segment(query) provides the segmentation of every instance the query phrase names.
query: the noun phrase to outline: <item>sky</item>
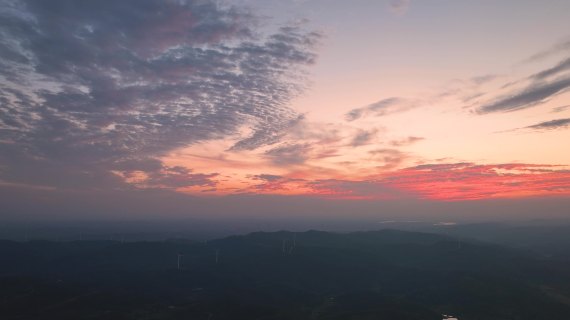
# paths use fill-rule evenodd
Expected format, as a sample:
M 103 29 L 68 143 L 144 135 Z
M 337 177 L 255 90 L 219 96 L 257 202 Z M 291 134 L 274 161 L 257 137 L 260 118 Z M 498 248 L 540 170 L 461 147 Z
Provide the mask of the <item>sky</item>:
M 445 218 L 511 219 L 517 217 L 567 217 L 570 204 L 570 53 L 570 2 L 563 0 L 463 0 L 258 0 L 210 1 L 107 0 L 89 1 L 58 0 L 0 0 L 0 199 L 4 204 L 0 214 L 3 219 L 186 217 L 337 217 L 349 219 L 363 216 Z

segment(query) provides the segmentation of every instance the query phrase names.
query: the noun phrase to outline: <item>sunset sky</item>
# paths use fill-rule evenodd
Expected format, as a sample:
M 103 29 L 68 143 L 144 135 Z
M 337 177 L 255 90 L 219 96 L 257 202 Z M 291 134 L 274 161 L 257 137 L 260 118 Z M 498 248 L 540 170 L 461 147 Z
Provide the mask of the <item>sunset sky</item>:
M 80 216 L 104 209 L 109 215 L 163 208 L 192 216 L 200 213 L 233 210 L 243 213 L 258 205 L 259 214 L 271 215 L 281 203 L 300 208 L 308 201 L 339 201 L 343 210 L 356 210 L 364 202 L 368 213 L 409 201 L 417 211 L 423 203 L 453 203 L 454 209 L 500 200 L 515 206 L 534 200 L 565 213 L 570 195 L 570 4 L 568 0 L 353 0 L 273 0 L 197 1 L 111 0 L 86 1 L 64 0 L 0 0 L 0 189 L 6 205 L 0 215 L 13 218 L 43 210 Z M 203 211 L 205 207 L 221 203 L 232 204 Z M 81 203 L 100 203 L 86 210 Z M 154 206 L 140 209 L 150 201 Z

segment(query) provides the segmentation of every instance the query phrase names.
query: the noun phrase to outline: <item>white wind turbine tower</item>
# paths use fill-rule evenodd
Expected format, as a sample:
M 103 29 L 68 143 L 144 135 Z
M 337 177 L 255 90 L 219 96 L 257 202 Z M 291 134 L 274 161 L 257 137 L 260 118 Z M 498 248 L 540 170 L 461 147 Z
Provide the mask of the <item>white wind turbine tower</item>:
M 183 254 L 178 253 L 177 256 L 177 269 L 180 270 L 181 268 L 181 259 L 183 256 Z
M 293 247 L 297 246 L 296 245 L 296 234 L 298 233 L 294 232 L 293 235 Z

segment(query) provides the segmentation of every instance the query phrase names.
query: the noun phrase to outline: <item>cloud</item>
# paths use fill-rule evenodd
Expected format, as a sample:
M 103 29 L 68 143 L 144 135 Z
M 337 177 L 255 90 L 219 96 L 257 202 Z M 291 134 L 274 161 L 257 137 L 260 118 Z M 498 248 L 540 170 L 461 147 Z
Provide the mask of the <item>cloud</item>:
M 570 70 L 570 58 L 568 58 L 562 61 L 561 61 L 556 65 L 531 76 L 531 79 L 536 80 L 545 80 L 545 79 L 550 77 L 555 76 L 563 72 Z
M 380 181 L 371 180 L 369 181 L 356 181 L 333 179 L 326 180 L 318 180 L 308 184 L 315 194 L 324 197 L 330 197 L 355 200 L 372 199 L 382 200 L 397 199 L 404 199 L 409 197 L 410 195 L 403 190 L 395 188 Z
M 376 137 L 378 130 L 377 129 L 367 130 L 360 129 L 353 138 L 350 143 L 350 146 L 355 147 L 367 145 L 373 142 L 373 141 Z
M 217 173 L 209 174 L 193 174 L 191 170 L 183 167 L 176 166 L 174 167 L 165 167 L 161 170 L 152 172 L 144 182 L 148 187 L 161 188 L 178 188 L 195 186 L 208 187 L 215 187 L 217 183 L 211 179 L 219 175 Z
M 304 180 L 297 178 L 293 178 L 285 176 L 266 174 L 260 174 L 252 177 L 253 181 L 254 179 L 262 182 L 258 184 L 255 184 L 244 190 L 238 191 L 242 194 L 245 190 L 245 193 L 262 194 L 269 194 L 277 192 L 290 194 L 291 193 L 295 194 L 304 191 L 299 188 L 303 188 Z
M 531 196 L 558 195 L 569 195 L 570 172 L 563 167 L 548 165 L 535 165 L 514 163 L 481 165 L 470 163 L 456 163 L 452 164 L 427 164 L 401 170 L 384 178 L 385 183 L 391 182 L 391 185 L 416 193 L 420 198 L 436 200 L 476 200 L 494 198 L 515 198 Z
M 570 172 L 563 167 L 548 165 L 534 165 L 513 163 L 501 164 L 480 165 L 472 163 L 453 163 L 451 164 L 427 164 L 398 170 L 354 181 L 338 180 L 319 180 L 307 183 L 314 189 L 315 196 L 332 195 L 339 198 L 354 199 L 417 199 L 449 201 L 481 200 L 495 198 L 514 198 L 551 195 L 565 196 L 570 195 L 570 189 L 568 183 L 570 179 Z
M 309 141 L 314 144 L 325 145 L 332 144 L 340 142 L 343 138 L 341 133 L 347 129 L 345 126 L 334 123 L 326 123 L 309 121 L 302 115 L 295 124 L 287 129 L 287 133 L 286 140 Z
M 548 49 L 544 51 L 538 53 L 532 56 L 525 61 L 526 62 L 533 62 L 545 59 L 553 55 L 570 51 L 570 40 L 565 40 L 560 42 Z
M 411 0 L 388 0 L 388 6 L 390 10 L 391 11 L 397 14 L 404 14 L 409 8 Z
M 285 166 L 302 164 L 309 159 L 309 153 L 313 148 L 308 144 L 286 144 L 281 146 L 271 149 L 265 152 L 265 156 L 268 157 L 273 164 L 281 166 Z
M 513 163 L 483 165 L 472 163 L 451 163 L 449 164 L 427 164 L 384 173 L 380 175 L 374 175 L 356 180 L 333 179 L 306 181 L 305 185 L 315 197 L 331 197 L 343 199 L 361 199 L 394 200 L 415 199 L 449 201 L 482 200 L 496 198 L 516 198 L 536 196 L 565 196 L 570 195 L 570 171 L 561 166 L 543 165 L 536 165 Z M 381 153 L 390 152 L 381 149 Z
M 562 78 L 547 82 L 533 83 L 521 91 L 515 93 L 499 99 L 491 103 L 481 106 L 477 111 L 482 114 L 497 112 L 508 112 L 528 108 L 543 102 L 554 96 L 570 89 L 570 78 Z
M 284 118 L 284 121 L 279 121 L 271 125 L 266 122 L 259 122 L 257 126 L 254 127 L 254 132 L 248 137 L 239 141 L 229 149 L 229 151 L 252 150 L 265 145 L 271 145 L 279 142 L 287 135 L 289 130 L 297 126 L 298 123 L 303 120 L 303 115 L 296 116 L 292 110 L 291 115 Z
M 445 171 L 454 170 L 467 167 L 473 165 L 472 163 L 462 162 L 461 163 L 439 164 L 424 164 L 413 167 L 412 169 L 425 171 L 423 170 L 436 171 Z
M 138 188 L 163 189 L 176 190 L 181 188 L 196 187 L 194 186 L 212 188 L 216 186 L 218 182 L 212 179 L 220 175 L 217 173 L 206 174 L 200 173 L 193 173 L 189 168 L 178 166 L 165 166 L 159 161 L 153 160 L 152 164 L 143 162 L 133 163 L 128 162 L 121 164 L 120 169 L 112 172 L 116 175 L 120 177 L 130 185 Z
M 258 180 L 260 180 L 268 182 L 272 182 L 280 180 L 281 180 L 285 177 L 279 175 L 265 174 L 261 174 L 259 175 L 255 175 L 253 178 L 253 179 Z
M 570 89 L 570 58 L 567 57 L 551 67 L 533 74 L 525 78 L 512 81 L 503 86 L 503 89 L 508 88 L 515 84 L 527 82 L 526 88 L 516 90 L 483 105 L 476 110 L 481 114 L 496 112 L 509 112 L 528 108 L 539 105 L 560 94 L 566 92 Z M 536 60 L 541 59 L 556 53 L 565 52 L 570 50 L 570 42 L 563 42 L 554 47 L 535 56 L 530 60 Z
M 471 78 L 470 80 L 474 85 L 479 86 L 492 81 L 498 78 L 500 76 L 496 74 L 484 74 L 486 75 L 476 76 Z
M 19 0 L 1 2 L 0 13 L 0 130 L 3 137 L 0 143 L 0 167 L 8 168 L 0 172 L 0 180 L 33 184 L 43 183 L 68 187 L 116 185 L 121 183 L 114 171 L 126 170 L 127 162 L 153 174 L 159 166 L 167 178 L 158 179 L 166 185 L 174 179 L 199 178 L 188 173 L 176 174 L 156 163 L 156 159 L 175 149 L 200 142 L 237 135 L 244 125 L 254 128 L 251 135 L 236 143 L 233 150 L 249 150 L 275 143 L 282 137 L 282 131 L 296 122 L 300 115 L 288 107 L 289 102 L 304 89 L 303 68 L 316 62 L 315 50 L 321 36 L 317 32 L 304 32 L 300 26 L 286 26 L 265 37 L 256 29 L 257 19 L 248 11 L 236 7 L 220 6 L 214 0 L 185 1 L 131 0 L 120 1 Z
M 345 119 L 350 122 L 369 116 L 376 116 L 376 117 L 388 115 L 394 113 L 403 112 L 408 110 L 414 107 L 414 104 L 408 100 L 397 97 L 392 97 L 390 98 L 384 99 L 369 105 L 362 107 L 353 109 L 345 114 Z
M 557 107 L 552 110 L 552 113 L 557 113 L 562 112 L 566 110 L 570 109 L 570 105 L 564 105 L 566 106 L 561 106 Z
M 209 225 L 235 233 L 236 228 L 241 226 L 240 230 L 259 231 L 260 225 L 264 228 L 286 228 L 297 229 L 325 228 L 337 230 L 360 229 L 367 227 L 374 228 L 380 220 L 407 220 L 472 222 L 513 220 L 518 221 L 540 218 L 567 218 L 570 198 L 566 196 L 544 198 L 494 199 L 475 201 L 424 201 L 407 198 L 392 201 L 376 200 L 372 194 L 368 200 L 356 197 L 358 201 L 342 200 L 335 196 L 314 196 L 246 195 L 226 197 L 196 197 L 153 189 L 131 191 L 117 190 L 98 190 L 87 192 L 76 191 L 72 193 L 65 191 L 28 190 L 25 194 L 21 189 L 0 186 L 0 201 L 3 211 L 3 221 L 22 221 L 54 219 L 65 219 L 91 221 L 99 219 L 113 221 L 152 220 L 155 224 L 158 211 L 162 221 L 180 227 L 180 221 L 188 221 L 199 232 Z M 375 186 L 369 184 L 370 190 L 374 190 Z M 399 190 L 394 190 L 397 198 Z M 76 214 L 81 210 L 82 216 Z
M 570 118 L 565 118 L 567 119 L 557 119 L 543 122 L 533 125 L 526 127 L 527 129 L 540 130 L 544 130 L 565 129 L 569 127 L 570 127 Z
M 391 170 L 398 167 L 400 165 L 409 157 L 407 154 L 396 149 L 378 149 L 376 150 L 369 151 L 369 155 L 370 154 L 375 157 L 375 159 L 383 163 L 383 164 L 376 167 L 385 170 Z
M 402 147 L 411 145 L 423 140 L 425 140 L 425 138 L 421 137 L 410 136 L 406 138 L 399 140 L 392 140 L 390 143 L 391 146 L 396 147 Z

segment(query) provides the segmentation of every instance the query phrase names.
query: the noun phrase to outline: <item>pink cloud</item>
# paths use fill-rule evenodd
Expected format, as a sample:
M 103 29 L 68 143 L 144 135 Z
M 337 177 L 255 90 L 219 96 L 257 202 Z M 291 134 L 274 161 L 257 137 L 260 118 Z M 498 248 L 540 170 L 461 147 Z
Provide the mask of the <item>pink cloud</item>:
M 503 198 L 513 198 L 547 196 L 570 196 L 570 171 L 561 166 L 525 164 L 510 164 L 480 165 L 472 163 L 456 163 L 454 164 L 430 164 L 417 166 L 390 172 L 385 174 L 352 180 L 348 179 L 292 179 L 284 177 L 256 185 L 257 192 L 280 194 L 290 194 L 293 187 L 303 191 L 308 196 L 347 199 L 420 199 L 445 201 L 477 200 Z

